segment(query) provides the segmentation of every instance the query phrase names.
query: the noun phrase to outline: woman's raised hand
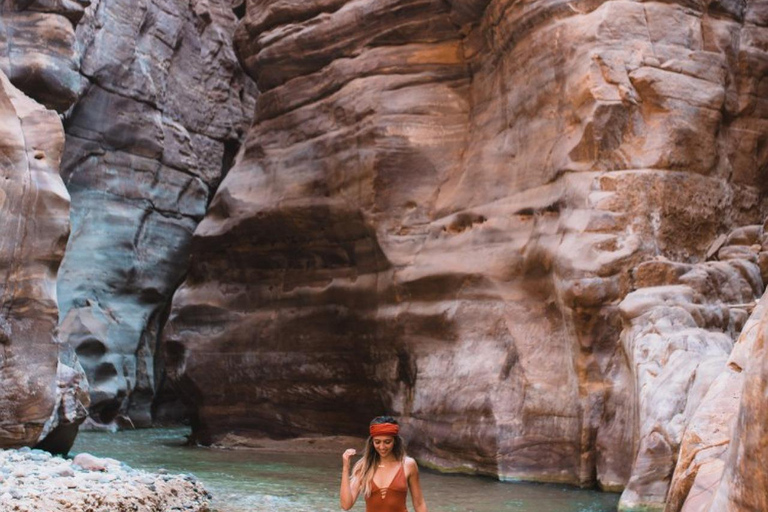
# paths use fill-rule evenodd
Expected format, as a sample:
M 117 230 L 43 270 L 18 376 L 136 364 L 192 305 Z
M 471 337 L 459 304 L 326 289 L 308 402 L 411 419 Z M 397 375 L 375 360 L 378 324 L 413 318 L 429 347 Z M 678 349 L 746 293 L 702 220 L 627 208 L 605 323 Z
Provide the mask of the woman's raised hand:
M 342 456 L 343 462 L 343 463 L 348 464 L 350 460 L 350 458 L 356 454 L 356 450 L 351 448 L 346 450 L 345 451 Z
M 342 455 L 343 462 L 342 467 L 342 474 L 340 490 L 340 505 L 343 510 L 347 510 L 351 509 L 355 502 L 360 489 L 360 485 L 351 485 L 350 480 L 350 458 L 356 454 L 356 450 L 351 448 L 344 451 Z

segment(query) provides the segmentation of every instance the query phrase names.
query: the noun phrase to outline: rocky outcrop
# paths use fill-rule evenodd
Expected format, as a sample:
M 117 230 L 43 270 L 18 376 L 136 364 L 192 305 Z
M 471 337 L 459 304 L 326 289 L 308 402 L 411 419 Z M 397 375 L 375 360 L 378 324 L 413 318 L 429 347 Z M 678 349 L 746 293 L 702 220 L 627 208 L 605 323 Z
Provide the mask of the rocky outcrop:
M 109 423 L 117 419 L 136 426 L 148 426 L 152 420 L 152 403 L 163 379 L 162 362 L 155 359 L 157 337 L 164 322 L 171 295 L 186 273 L 190 238 L 223 174 L 228 170 L 253 109 L 255 88 L 239 68 L 231 46 L 236 17 L 227 2 L 164 0 L 94 0 L 78 26 L 76 37 L 82 49 L 81 71 L 84 85 L 80 99 L 66 120 L 67 143 L 61 170 L 72 198 L 72 232 L 58 282 L 62 338 L 74 347 L 91 381 L 92 416 L 96 422 Z
M 229 167 L 253 107 L 254 87 L 241 71 L 230 46 L 236 17 L 229 6 L 197 1 L 193 8 L 182 2 L 59 1 L 0 1 L 0 69 L 30 97 L 64 114 L 68 139 L 61 166 L 73 199 L 72 219 L 73 233 L 59 277 L 62 343 L 45 350 L 28 346 L 29 356 L 6 357 L 18 366 L 15 381 L 31 366 L 28 390 L 21 392 L 16 383 L 8 388 L 7 428 L 29 429 L 20 444 L 47 437 L 44 447 L 69 446 L 84 415 L 83 404 L 87 391 L 80 358 L 92 384 L 93 412 L 97 421 L 110 422 L 120 413 L 136 426 L 150 423 L 150 407 L 162 377 L 154 371 L 156 341 L 172 291 L 185 273 L 188 241 L 218 182 Z M 8 254 L 9 276 L 25 265 L 46 267 L 41 286 L 27 297 L 46 303 L 48 319 L 57 325 L 56 292 L 52 289 L 69 226 L 69 195 L 50 183 L 45 183 L 47 197 L 15 214 L 16 234 L 2 237 L 10 249 L 33 236 L 40 246 L 23 254 Z M 48 173 L 47 180 L 57 181 L 63 141 L 60 122 L 53 113 L 35 113 L 34 122 L 42 125 L 45 118 L 50 158 L 39 151 L 27 159 Z M 39 184 L 16 183 L 19 191 L 7 190 L 8 198 L 23 193 L 23 201 L 33 201 Z M 60 404 L 39 434 L 32 427 L 51 401 Z M 38 342 L 52 344 L 56 339 L 51 326 L 35 328 Z M 3 304 L 10 309 L 18 291 L 9 282 Z M 37 394 L 40 410 L 24 404 L 25 392 Z M 17 146 L 22 131 L 16 130 L 7 147 Z M 27 120 L 23 131 L 41 130 Z M 42 362 L 34 364 L 33 351 L 39 352 Z M 26 163 L 8 158 L 8 166 Z M 55 208 L 46 204 L 59 194 Z M 42 211 L 51 218 L 33 218 Z
M 703 461 L 723 447 L 721 441 L 728 429 L 722 420 L 733 407 L 729 405 L 723 407 L 724 391 L 738 403 L 738 390 L 732 377 L 733 359 L 742 349 L 732 352 L 733 342 L 743 331 L 742 339 L 754 329 L 754 320 L 747 322 L 748 313 L 764 290 L 758 258 L 767 254 L 761 245 L 763 226 L 757 225 L 738 229 L 727 238 L 713 255 L 722 260 L 695 264 L 674 263 L 667 260 L 645 262 L 633 271 L 636 289 L 619 304 L 624 325 L 621 340 L 634 385 L 623 391 L 633 398 L 635 438 L 635 456 L 631 477 L 621 498 L 620 510 L 663 510 L 666 504 L 669 510 L 678 510 L 679 487 L 687 485 L 680 478 L 688 480 L 688 487 Z M 672 492 L 667 496 L 674 471 L 677 475 Z
M 0 347 L 0 448 L 30 445 L 43 441 L 46 447 L 55 451 L 66 451 L 72 443 L 77 426 L 84 418 L 87 401 L 87 385 L 77 361 L 55 335 L 58 312 L 55 287 L 57 270 L 62 259 L 69 229 L 69 197 L 58 173 L 64 142 L 64 131 L 57 115 L 25 95 L 11 84 L 0 70 L 0 172 L 3 178 L 0 187 L 0 215 L 3 227 L 0 241 Z
M 75 510 L 105 510 L 114 511 L 161 512 L 183 510 L 193 512 L 210 512 L 210 495 L 192 475 L 155 474 L 133 469 L 113 459 L 98 458 L 86 453 L 77 454 L 73 460 L 67 460 L 36 450 L 0 450 L 0 499 L 3 511 L 16 512 L 61 512 Z
M 746 371 L 752 361 L 760 362 L 759 341 L 761 335 L 761 325 L 766 309 L 766 299 L 761 299 L 744 328 L 725 366 L 709 389 L 686 427 L 670 489 L 667 495 L 665 511 L 671 512 L 684 511 L 688 512 L 709 510 L 719 483 L 722 479 L 732 440 L 739 439 L 733 435 L 738 415 Z M 752 491 L 760 492 L 760 486 L 755 486 Z
M 734 227 L 762 222 L 766 212 L 765 184 L 767 120 L 761 86 L 768 68 L 766 13 L 758 3 L 687 3 L 338 0 L 313 2 L 251 1 L 236 37 L 240 60 L 261 89 L 254 120 L 241 155 L 219 188 L 192 241 L 193 262 L 185 282 L 176 293 L 165 336 L 168 368 L 197 407 L 196 436 L 207 443 L 227 434 L 285 436 L 310 432 L 363 434 L 368 417 L 386 410 L 401 417 L 412 452 L 429 465 L 508 478 L 557 481 L 627 490 L 623 506 L 663 501 L 685 425 L 722 367 L 747 314 L 743 305 L 762 293 L 762 255 L 733 243 L 711 255 L 711 244 Z M 661 460 L 664 475 L 649 468 Z

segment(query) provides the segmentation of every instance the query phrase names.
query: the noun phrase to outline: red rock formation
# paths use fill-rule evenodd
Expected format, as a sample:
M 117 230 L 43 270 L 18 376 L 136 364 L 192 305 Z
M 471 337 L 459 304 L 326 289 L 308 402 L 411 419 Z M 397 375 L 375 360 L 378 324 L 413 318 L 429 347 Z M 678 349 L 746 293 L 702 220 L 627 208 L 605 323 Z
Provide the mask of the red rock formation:
M 766 508 L 764 460 L 765 386 L 762 336 L 744 333 L 733 354 L 730 349 L 768 275 L 768 254 L 761 225 L 726 231 L 764 219 L 768 124 L 763 81 L 768 73 L 768 9 L 758 3 L 513 2 L 502 0 L 262 0 L 252 2 L 236 38 L 241 63 L 263 89 L 246 145 L 195 234 L 193 266 L 171 310 L 164 357 L 196 409 L 196 436 L 205 443 L 229 434 L 285 436 L 308 432 L 362 434 L 367 418 L 385 411 L 401 416 L 413 452 L 431 466 L 500 476 L 624 488 L 621 509 L 745 510 Z M 0 446 L 38 442 L 64 446 L 82 415 L 81 369 L 66 344 L 76 347 L 93 384 L 94 416 L 104 423 L 119 417 L 148 426 L 163 361 L 154 358 L 170 295 L 184 275 L 191 236 L 238 147 L 255 93 L 236 65 L 230 45 L 236 17 L 230 7 L 208 2 L 103 0 L 64 2 L 0 2 L 0 68 L 32 98 L 65 114 L 68 138 L 63 167 L 73 202 L 73 233 L 59 283 L 64 346 L 52 335 L 57 312 L 51 283 L 61 258 L 67 198 L 56 177 L 62 133 L 55 114 L 32 102 L 2 78 L 0 113 L 6 121 L 1 209 L 12 228 L 0 237 L 2 332 Z M 741 364 L 748 344 L 755 364 Z
M 2 178 L 0 189 L 0 216 L 3 220 L 0 241 L 0 340 L 0 448 L 34 445 L 53 432 L 58 436 L 84 419 L 83 401 L 87 404 L 87 396 L 83 396 L 80 381 L 82 371 L 74 360 L 67 359 L 67 348 L 60 345 L 54 333 L 58 314 L 55 286 L 57 270 L 63 255 L 69 228 L 69 197 L 58 173 L 64 142 L 64 132 L 57 114 L 29 98 L 11 84 L 6 76 L 0 71 L 0 171 Z M 48 442 L 49 448 L 58 451 L 66 451 L 74 438 Z
M 753 356 L 747 367 L 741 403 L 732 441 L 729 447 L 730 454 L 727 461 L 724 476 L 719 486 L 710 511 L 748 510 L 768 510 L 768 469 L 765 464 L 768 454 L 768 345 L 765 340 L 768 335 L 768 321 L 763 313 L 758 327 L 759 331 Z
M 765 14 L 759 5 L 609 2 L 350 0 L 252 1 L 236 38 L 240 59 L 262 91 L 243 154 L 222 184 L 194 237 L 191 273 L 175 296 L 167 331 L 167 357 L 172 371 L 198 406 L 197 437 L 206 443 L 228 432 L 277 436 L 311 432 L 363 434 L 367 417 L 385 410 L 401 416 L 413 450 L 428 465 L 513 478 L 560 481 L 620 490 L 627 482 L 642 434 L 635 410 L 643 401 L 620 341 L 620 301 L 641 284 L 633 270 L 656 256 L 688 263 L 703 261 L 714 238 L 732 227 L 761 221 L 765 213 L 766 113 L 760 87 L 767 69 Z M 763 286 L 743 275 L 753 296 Z M 723 338 L 718 355 L 723 361 L 731 342 Z M 702 396 L 705 381 L 693 385 Z
M 665 510 L 669 512 L 683 511 L 688 512 L 709 510 L 723 476 L 732 440 L 737 439 L 734 434 L 746 371 L 752 361 L 760 361 L 759 344 L 761 333 L 760 325 L 766 309 L 766 301 L 761 299 L 744 328 L 723 370 L 717 377 L 686 427 L 676 467 L 667 498 Z M 759 487 L 755 487 L 753 491 L 760 492 Z
M 162 362 L 154 359 L 157 336 L 166 315 L 171 294 L 184 274 L 189 240 L 217 184 L 230 165 L 253 107 L 254 87 L 239 68 L 231 46 L 236 17 L 229 5 L 198 1 L 193 5 L 177 0 L 136 2 L 98 1 L 0 0 L 0 69 L 30 97 L 63 114 L 68 134 L 62 169 L 73 197 L 73 234 L 58 282 L 62 319 L 57 389 L 56 364 L 47 382 L 44 378 L 58 349 L 40 350 L 39 376 L 27 391 L 34 393 L 38 386 L 48 386 L 52 394 L 39 392 L 40 410 L 24 409 L 25 395 L 13 386 L 8 386 L 7 429 L 22 429 L 27 415 L 43 414 L 48 399 L 63 404 L 44 427 L 42 436 L 62 425 L 70 429 L 48 438 L 49 447 L 71 443 L 75 432 L 70 423 L 82 421 L 83 371 L 69 346 L 75 346 L 91 381 L 97 420 L 109 422 L 120 412 L 137 426 L 150 423 L 150 407 L 162 376 Z M 13 212 L 18 232 L 0 236 L 8 247 L 24 246 L 19 237 L 25 233 L 47 248 L 22 254 L 23 258 L 42 258 L 51 269 L 45 279 L 55 279 L 66 235 L 49 228 L 29 204 L 24 212 Z M 62 125 L 55 115 L 46 121 L 56 159 L 45 160 L 49 173 L 58 177 Z M 37 299 L 55 304 L 46 310 L 46 320 L 56 324 L 55 294 L 49 281 Z M 7 172 L 22 180 L 25 170 L 11 167 L 25 161 L 9 159 Z M 8 253 L 10 268 L 33 264 Z M 40 326 L 35 343 L 53 343 L 53 331 L 45 337 Z M 68 229 L 69 202 L 56 211 Z M 2 302 L 9 309 L 17 292 L 10 287 Z M 35 361 L 31 355 L 17 358 L 14 364 L 30 365 Z M 17 129 L 7 143 L 11 149 L 22 135 Z M 8 190 L 8 198 L 21 192 Z
M 766 404 L 768 381 L 766 345 L 766 304 L 764 296 L 755 309 L 730 357 L 726 368 L 711 387 L 686 430 L 679 460 L 668 496 L 665 512 L 704 512 L 747 511 L 767 510 L 768 506 L 768 474 L 765 468 L 765 461 L 768 456 L 768 432 L 765 427 L 768 414 Z
M 78 425 L 85 417 L 88 402 L 87 387 L 83 370 L 70 348 L 60 342 L 55 333 L 58 317 L 56 278 L 69 231 L 69 196 L 59 176 L 59 169 L 64 143 L 64 133 L 58 114 L 44 107 L 67 110 L 75 97 L 80 84 L 74 44 L 74 25 L 88 2 L 0 1 L 0 129 L 3 133 L 0 142 L 0 168 L 4 178 L 0 186 L 0 208 L 4 225 L 0 234 L 0 266 L 4 275 L 0 289 L 0 326 L 3 349 L 0 361 L 0 447 L 15 447 L 35 444 L 54 452 L 67 452 L 74 439 Z M 23 91 L 16 89 L 10 82 L 16 83 Z
M 756 258 L 762 251 L 761 245 L 751 243 L 762 238 L 762 225 L 748 228 L 753 235 L 746 240 L 738 239 L 747 229 L 738 229 L 717 253 L 722 261 L 691 264 L 672 263 L 666 260 L 646 262 L 633 271 L 638 289 L 630 294 L 619 304 L 625 327 L 621 334 L 622 346 L 635 384 L 629 394 L 638 404 L 634 417 L 638 434 L 635 440 L 636 453 L 631 477 L 623 494 L 620 505 L 625 510 L 661 510 L 666 506 L 671 510 L 679 510 L 680 503 L 672 506 L 684 497 L 703 460 L 713 456 L 705 450 L 710 448 L 717 452 L 722 436 L 724 409 L 718 406 L 729 400 L 720 393 L 739 391 L 730 377 L 734 357 L 741 349 L 732 352 L 733 341 L 742 329 L 747 334 L 753 324 L 746 323 L 748 311 L 763 292 L 763 284 Z M 668 499 L 674 469 L 677 476 Z

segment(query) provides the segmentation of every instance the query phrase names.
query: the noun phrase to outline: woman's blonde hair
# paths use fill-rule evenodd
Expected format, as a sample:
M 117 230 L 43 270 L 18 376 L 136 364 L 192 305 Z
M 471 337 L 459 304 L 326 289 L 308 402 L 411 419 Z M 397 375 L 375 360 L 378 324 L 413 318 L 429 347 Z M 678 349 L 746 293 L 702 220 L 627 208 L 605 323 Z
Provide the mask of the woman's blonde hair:
M 352 470 L 352 482 L 361 482 L 363 493 L 367 499 L 371 493 L 371 484 L 376 469 L 380 462 L 380 457 L 373 444 L 373 437 L 369 436 L 366 442 L 366 446 L 362 457 L 354 466 Z M 399 435 L 395 435 L 392 452 L 398 462 L 402 463 L 406 456 L 405 445 L 403 440 Z M 371 425 L 386 423 L 398 424 L 394 418 L 389 416 L 381 416 L 373 419 L 370 424 Z

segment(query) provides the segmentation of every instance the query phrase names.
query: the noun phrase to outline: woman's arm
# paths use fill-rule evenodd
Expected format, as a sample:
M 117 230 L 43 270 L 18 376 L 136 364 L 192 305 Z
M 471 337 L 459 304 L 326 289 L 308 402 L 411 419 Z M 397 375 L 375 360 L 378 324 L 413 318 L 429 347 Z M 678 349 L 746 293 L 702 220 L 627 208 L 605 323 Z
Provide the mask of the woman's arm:
M 408 457 L 406 460 L 406 464 L 408 483 L 411 494 L 412 502 L 415 512 L 428 512 L 427 506 L 421 488 L 417 463 L 414 459 Z
M 343 461 L 341 487 L 340 492 L 340 505 L 343 510 L 348 510 L 352 508 L 359 494 L 359 482 L 355 482 L 355 485 L 350 484 L 350 459 L 357 451 L 353 449 L 347 449 L 342 456 Z

